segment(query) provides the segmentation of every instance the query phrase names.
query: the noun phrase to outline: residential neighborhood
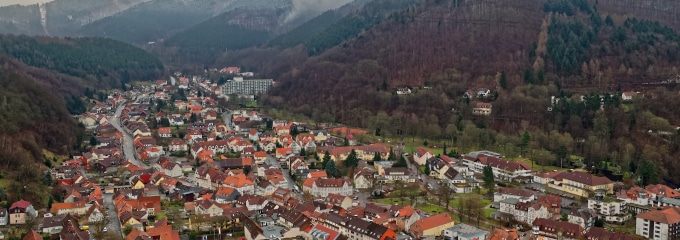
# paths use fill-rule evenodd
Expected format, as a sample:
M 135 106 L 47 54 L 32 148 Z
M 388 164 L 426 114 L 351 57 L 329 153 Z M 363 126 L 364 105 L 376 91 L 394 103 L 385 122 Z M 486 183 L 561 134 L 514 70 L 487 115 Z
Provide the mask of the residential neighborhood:
M 113 93 L 103 102 L 78 118 L 93 136 L 91 148 L 52 168 L 49 173 L 62 197 L 45 209 L 35 209 L 30 202 L 21 200 L 0 211 L 0 226 L 16 227 L 36 222 L 23 239 L 97 239 L 110 233 L 117 239 L 155 239 L 166 240 L 189 239 L 382 239 L 677 239 L 680 235 L 680 192 L 663 184 L 624 187 L 623 183 L 589 172 L 586 168 L 543 171 L 529 163 L 504 158 L 502 154 L 482 149 L 462 154 L 446 152 L 446 148 L 421 146 L 407 148 L 401 143 L 359 140 L 370 134 L 365 130 L 344 126 L 322 126 L 271 117 L 253 108 L 227 109 L 219 104 L 221 98 L 239 96 L 266 89 L 271 80 L 252 82 L 238 78 L 223 87 L 197 76 L 180 76 L 178 81 L 160 81 L 125 92 Z M 474 114 L 488 115 L 492 105 L 479 102 Z M 487 89 L 471 95 L 482 97 L 489 93 Z M 629 225 L 630 232 L 612 231 Z M 236 71 L 234 67 L 223 71 Z

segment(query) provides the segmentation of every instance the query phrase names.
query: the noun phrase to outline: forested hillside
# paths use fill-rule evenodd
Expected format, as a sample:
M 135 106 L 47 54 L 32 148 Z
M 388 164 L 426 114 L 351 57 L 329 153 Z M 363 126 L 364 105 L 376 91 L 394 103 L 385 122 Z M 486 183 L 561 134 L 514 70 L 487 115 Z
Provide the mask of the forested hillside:
M 6 183 L 5 193 L 17 199 L 16 193 L 20 191 L 24 193 L 22 197 L 40 206 L 47 202 L 45 187 L 41 180 L 44 175 L 37 169 L 44 169 L 44 164 L 52 164 L 52 159 L 46 159 L 43 155 L 43 149 L 56 154 L 66 155 L 68 150 L 73 149 L 78 142 L 83 140 L 82 129 L 78 128 L 74 119 L 69 115 L 64 102 L 54 91 L 36 83 L 33 78 L 18 74 L 15 70 L 17 66 L 13 60 L 0 56 L 0 163 L 2 167 L 0 173 L 0 178 L 8 179 Z
M 319 122 L 340 122 L 368 129 L 375 134 L 437 140 L 437 146 L 447 142 L 461 150 L 487 149 L 500 152 L 509 157 L 527 157 L 542 165 L 560 165 L 566 158 L 572 167 L 586 165 L 628 179 L 635 174 L 646 183 L 667 180 L 680 185 L 679 167 L 672 158 L 680 152 L 680 136 L 674 127 L 680 125 L 680 117 L 672 111 L 680 106 L 680 96 L 675 85 L 662 84 L 677 75 L 678 34 L 674 29 L 654 21 L 669 18 L 644 14 L 623 14 L 611 5 L 612 1 L 553 0 L 505 1 L 501 0 L 425 0 L 416 6 L 391 14 L 382 21 L 350 25 L 361 31 L 338 31 L 349 33 L 345 41 L 325 41 L 318 39 L 299 47 L 282 50 L 260 49 L 247 51 L 250 56 L 267 57 L 259 62 L 245 54 L 232 54 L 231 58 L 242 57 L 241 65 L 255 68 L 277 79 L 277 86 L 263 100 L 264 104 L 293 112 Z M 472 115 L 472 109 L 477 101 L 493 103 L 493 113 L 487 117 Z M 491 93 L 485 97 L 463 97 L 467 90 L 475 91 L 480 88 L 490 89 Z M 625 101 L 621 97 L 623 91 L 641 92 L 634 99 Z M 395 89 L 409 87 L 414 93 L 404 96 L 395 95 Z M 286 59 L 284 55 L 292 59 L 286 63 L 272 63 L 269 59 Z M 352 22 L 352 14 L 335 23 Z M 570 161 L 568 155 L 584 161 Z M 636 13 L 649 12 L 639 8 Z
M 84 79 L 87 85 L 97 88 L 121 87 L 123 83 L 127 83 L 133 80 L 152 80 L 161 76 L 164 70 L 163 65 L 157 58 L 136 47 L 110 39 L 98 38 L 68 38 L 64 39 L 56 38 L 0 35 L 0 54 L 10 56 L 30 66 L 51 70 L 78 78 Z M 80 89 L 83 86 L 71 86 Z

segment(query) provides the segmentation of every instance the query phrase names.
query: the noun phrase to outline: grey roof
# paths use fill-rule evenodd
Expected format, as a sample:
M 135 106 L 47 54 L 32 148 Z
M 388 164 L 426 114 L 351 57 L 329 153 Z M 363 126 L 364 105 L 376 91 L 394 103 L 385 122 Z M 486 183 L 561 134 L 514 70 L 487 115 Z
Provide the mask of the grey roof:
M 514 205 L 518 203 L 519 201 L 518 199 L 514 198 L 507 198 L 499 202 L 504 203 Z
M 489 235 L 489 232 L 472 226 L 467 224 L 462 223 L 446 229 L 448 231 L 450 231 L 457 234 L 456 236 L 465 238 L 470 239 L 476 238 L 480 239 L 484 239 L 486 237 L 485 236 Z
M 657 201 L 663 204 L 664 205 L 669 205 L 673 206 L 680 207 L 680 199 L 670 198 L 665 197 L 661 197 L 657 196 Z

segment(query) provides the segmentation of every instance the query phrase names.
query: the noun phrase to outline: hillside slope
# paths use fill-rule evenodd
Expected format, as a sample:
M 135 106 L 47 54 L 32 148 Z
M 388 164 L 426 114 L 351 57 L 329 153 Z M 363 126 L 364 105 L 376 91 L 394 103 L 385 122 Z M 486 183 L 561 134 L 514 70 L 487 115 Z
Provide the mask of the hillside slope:
M 133 80 L 151 80 L 160 77 L 164 72 L 164 66 L 158 59 L 142 50 L 128 44 L 109 39 L 99 38 L 69 38 L 35 37 L 4 35 L 0 35 L 0 54 L 8 55 L 30 66 L 46 69 L 83 79 L 85 86 L 71 85 L 72 88 L 81 89 L 86 86 L 98 88 L 120 87 L 122 83 L 127 83 Z
M 623 171 L 634 172 L 644 179 L 640 184 L 658 181 L 659 177 L 676 184 L 680 182 L 680 176 L 671 173 L 680 171 L 673 163 L 673 156 L 680 152 L 680 135 L 675 134 L 674 126 L 680 125 L 680 117 L 670 111 L 680 104 L 675 85 L 662 84 L 678 74 L 679 34 L 672 28 L 651 20 L 669 19 L 663 16 L 650 16 L 644 6 L 637 13 L 607 12 L 615 6 L 581 0 L 543 0 L 509 1 L 496 0 L 456 1 L 426 0 L 416 6 L 391 15 L 385 20 L 363 30 L 356 36 L 340 42 L 317 56 L 303 57 L 295 54 L 301 47 L 283 50 L 281 54 L 269 54 L 266 61 L 287 55 L 300 62 L 289 65 L 263 66 L 264 74 L 277 79 L 277 85 L 269 94 L 261 98 L 266 105 L 288 110 L 319 122 L 340 122 L 365 128 L 380 136 L 418 137 L 447 142 L 463 150 L 488 149 L 502 152 L 507 156 L 527 156 L 523 148 L 530 147 L 529 157 L 538 163 L 560 167 L 565 155 L 572 154 L 584 159 L 581 163 L 603 172 L 615 172 L 620 178 Z M 494 106 L 490 116 L 472 115 L 476 102 L 489 102 Z M 622 101 L 622 91 L 641 91 L 634 100 Z M 402 96 L 396 95 L 397 88 L 410 88 L 413 94 Z M 651 176 L 648 170 L 639 170 L 637 166 L 650 164 L 656 175 Z M 527 144 L 520 140 L 524 131 L 533 137 Z M 476 91 L 483 88 L 491 90 L 487 96 L 477 96 Z M 245 66 L 258 62 L 244 57 Z M 463 96 L 466 91 L 474 91 L 469 98 Z M 551 95 L 560 100 L 551 103 Z M 272 50 L 258 50 L 261 55 Z M 286 69 L 285 73 L 275 72 Z
M 37 169 L 45 169 L 44 164 L 51 164 L 52 159 L 46 159 L 43 155 L 43 149 L 56 154 L 65 155 L 83 140 L 83 130 L 77 127 L 76 123 L 69 113 L 63 100 L 55 91 L 40 84 L 34 77 L 25 75 L 16 70 L 27 67 L 7 57 L 0 56 L 0 162 L 1 168 L 0 173 L 7 184 L 3 190 L 11 198 L 5 199 L 0 199 L 0 201 L 8 200 L 10 202 L 19 199 L 16 193 L 22 192 L 21 197 L 32 202 L 38 206 L 45 206 L 48 196 L 46 186 L 42 184 L 43 173 Z

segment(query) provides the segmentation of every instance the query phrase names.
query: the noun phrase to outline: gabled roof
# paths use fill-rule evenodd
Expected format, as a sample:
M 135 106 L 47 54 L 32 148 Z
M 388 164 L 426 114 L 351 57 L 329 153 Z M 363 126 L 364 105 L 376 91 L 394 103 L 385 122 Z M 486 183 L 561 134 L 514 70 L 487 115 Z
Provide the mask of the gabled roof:
M 524 197 L 530 197 L 535 195 L 531 192 L 523 189 L 511 188 L 500 188 L 498 192 L 498 193 L 502 194 L 509 195 Z
M 545 232 L 552 234 L 557 234 L 555 233 L 561 232 L 564 237 L 568 238 L 573 238 L 578 239 L 583 234 L 584 230 L 582 226 L 575 224 L 567 222 L 557 221 L 549 219 L 541 218 L 536 218 L 532 224 L 534 226 L 539 227 L 540 231 Z
M 17 208 L 20 209 L 25 209 L 32 205 L 31 204 L 31 203 L 22 199 L 18 201 L 13 203 L 9 209 L 12 210 Z
M 635 236 L 623 233 L 617 232 L 610 232 L 603 228 L 597 227 L 592 227 L 588 229 L 588 230 L 585 234 L 586 239 L 593 240 L 641 240 L 646 238 L 644 238 L 639 236 Z
M 647 186 L 646 185 L 645 189 L 648 193 L 652 193 L 658 196 L 660 196 L 668 198 L 679 198 L 680 196 L 680 192 L 677 191 L 663 184 L 651 184 Z
M 24 236 L 23 240 L 41 240 L 43 239 L 41 235 L 36 232 L 35 230 L 32 230 Z

